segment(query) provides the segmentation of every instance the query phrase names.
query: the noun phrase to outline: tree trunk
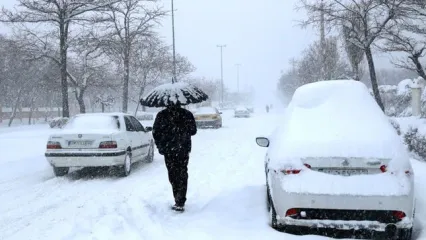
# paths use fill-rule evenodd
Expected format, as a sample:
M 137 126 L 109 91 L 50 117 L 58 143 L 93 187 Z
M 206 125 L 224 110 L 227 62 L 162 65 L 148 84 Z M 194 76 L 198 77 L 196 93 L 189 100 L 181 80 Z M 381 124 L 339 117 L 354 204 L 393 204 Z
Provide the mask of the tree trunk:
M 67 70 L 67 53 L 68 23 L 65 23 L 65 19 L 61 19 L 60 22 L 60 52 L 59 50 L 60 56 L 60 70 L 61 82 L 62 104 L 62 117 L 69 117 L 70 115 L 69 111 L 68 94 Z
M 355 64 L 354 67 L 353 72 L 354 70 L 354 80 L 359 81 L 360 81 L 359 70 L 359 64 Z
M 86 107 L 84 101 L 84 94 L 86 89 L 83 87 L 84 88 L 79 88 L 79 91 L 76 91 L 75 95 L 76 97 L 76 99 L 78 103 L 80 111 L 80 113 L 86 113 Z
M 129 50 L 126 49 L 125 51 L 123 65 L 124 63 L 124 70 L 123 89 L 123 100 L 122 107 L 123 107 L 122 111 L 125 113 L 129 112 L 128 111 L 128 105 L 129 85 L 130 67 L 129 68 L 130 60 Z
M 106 104 L 102 103 L 101 104 L 102 113 L 104 113 L 105 109 L 105 105 Z
M 29 111 L 28 121 L 28 125 L 31 125 L 31 122 L 34 109 L 34 99 L 31 99 L 30 112 Z
M 372 87 L 374 96 L 377 103 L 382 110 L 383 111 L 385 111 L 385 108 L 383 102 L 382 102 L 378 86 L 378 84 L 375 69 L 374 62 L 371 50 L 370 46 L 369 48 L 368 46 L 365 50 L 366 57 L 367 59 Z
M 11 126 L 16 115 L 16 112 L 19 106 L 21 97 L 22 90 L 21 88 L 18 92 L 18 95 L 16 99 L 15 103 L 13 107 L 12 113 L 9 120 L 8 127 L 10 127 Z
M 414 55 L 409 57 L 413 63 L 414 63 L 416 67 L 416 71 L 420 77 L 422 77 L 425 81 L 426 79 L 426 75 L 422 65 L 419 60 L 420 55 Z

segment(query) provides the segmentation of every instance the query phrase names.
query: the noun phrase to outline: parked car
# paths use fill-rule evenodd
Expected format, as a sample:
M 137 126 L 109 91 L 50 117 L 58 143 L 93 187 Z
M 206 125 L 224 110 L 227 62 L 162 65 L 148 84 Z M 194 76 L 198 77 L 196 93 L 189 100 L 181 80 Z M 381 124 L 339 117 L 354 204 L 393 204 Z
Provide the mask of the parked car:
M 217 108 L 213 107 L 201 107 L 197 109 L 196 109 L 194 113 L 194 116 L 196 121 L 197 127 L 206 127 L 221 128 L 222 126 L 222 118 L 221 116 L 222 112 L 220 112 Z
M 148 162 L 152 162 L 154 157 L 154 144 L 151 127 L 144 127 L 136 118 L 129 114 L 119 113 L 93 113 L 89 114 L 80 114 L 75 116 L 58 132 L 56 132 L 49 137 L 45 155 L 48 161 L 53 168 L 55 176 L 63 176 L 68 173 L 70 167 L 93 167 L 114 166 L 118 168 L 119 172 L 122 176 L 128 176 L 131 171 L 132 164 L 136 162 L 144 160 Z
M 249 109 L 248 109 L 245 107 L 237 107 L 236 109 L 235 107 L 234 113 L 234 117 L 239 118 L 243 117 L 247 118 L 250 117 L 250 113 Z
M 415 213 L 414 175 L 407 151 L 392 125 L 370 94 L 367 88 L 363 83 L 351 80 L 337 80 L 320 82 L 305 85 L 297 89 L 287 109 L 286 114 L 279 127 L 270 137 L 259 137 L 255 140 L 259 146 L 268 148 L 265 160 L 266 190 L 267 204 L 270 215 L 270 223 L 273 228 L 282 228 L 287 232 L 315 233 L 332 230 L 336 232 L 347 233 L 364 238 L 397 239 L 407 240 L 411 238 Z

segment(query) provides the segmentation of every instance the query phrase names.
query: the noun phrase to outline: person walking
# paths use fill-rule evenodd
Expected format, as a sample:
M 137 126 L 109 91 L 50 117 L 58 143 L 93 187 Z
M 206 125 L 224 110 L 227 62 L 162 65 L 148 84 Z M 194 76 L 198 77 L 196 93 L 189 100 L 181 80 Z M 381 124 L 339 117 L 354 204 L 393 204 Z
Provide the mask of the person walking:
M 186 200 L 188 180 L 188 170 L 189 154 L 191 151 L 192 146 L 191 137 L 197 133 L 196 123 L 193 115 L 190 111 L 183 108 L 178 104 L 167 107 L 158 113 L 155 119 L 153 127 L 153 137 L 160 154 L 164 156 L 170 184 L 171 184 L 175 201 L 175 205 L 171 208 L 176 211 L 183 212 Z
M 269 105 L 266 105 L 266 112 L 269 113 L 270 107 L 269 109 Z

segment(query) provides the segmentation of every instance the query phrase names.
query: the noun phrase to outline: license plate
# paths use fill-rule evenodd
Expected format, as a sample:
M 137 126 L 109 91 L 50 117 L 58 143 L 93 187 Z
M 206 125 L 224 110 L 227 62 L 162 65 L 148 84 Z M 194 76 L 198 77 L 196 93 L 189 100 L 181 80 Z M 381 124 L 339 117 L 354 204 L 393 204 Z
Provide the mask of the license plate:
M 68 141 L 68 146 L 82 147 L 91 146 L 93 142 L 94 141 L 85 140 L 87 141 Z
M 355 175 L 359 175 L 368 174 L 368 171 L 364 169 L 327 169 L 318 169 L 319 172 L 321 172 L 334 175 L 350 176 Z

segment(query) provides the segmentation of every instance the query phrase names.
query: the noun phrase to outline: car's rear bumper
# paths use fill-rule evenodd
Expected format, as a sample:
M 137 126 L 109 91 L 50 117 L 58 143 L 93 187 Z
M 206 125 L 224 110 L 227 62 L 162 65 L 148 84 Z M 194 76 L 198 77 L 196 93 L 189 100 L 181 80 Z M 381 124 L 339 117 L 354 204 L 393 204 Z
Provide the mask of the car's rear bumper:
M 122 151 L 116 151 L 94 152 L 46 152 L 45 156 L 47 160 L 52 166 L 57 167 L 95 167 L 110 166 L 123 165 L 124 161 L 124 157 L 127 151 Z
M 388 224 L 394 224 L 399 229 L 408 229 L 412 227 L 414 214 L 414 192 L 412 187 L 410 194 L 397 196 L 366 196 L 319 194 L 309 193 L 296 193 L 288 192 L 282 189 L 281 184 L 277 181 L 272 181 L 271 188 L 271 193 L 274 206 L 277 213 L 277 219 L 280 224 L 294 226 L 313 228 L 330 228 L 340 230 L 346 230 L 363 229 L 384 232 Z M 286 217 L 286 212 L 290 209 L 296 209 L 305 213 L 297 216 Z M 392 211 L 400 211 L 405 213 L 406 217 L 400 221 L 393 217 Z
M 250 114 L 248 113 L 237 113 L 233 115 L 236 117 L 250 117 Z
M 215 127 L 220 125 L 221 121 L 222 120 L 196 120 L 196 123 L 197 127 Z

